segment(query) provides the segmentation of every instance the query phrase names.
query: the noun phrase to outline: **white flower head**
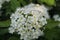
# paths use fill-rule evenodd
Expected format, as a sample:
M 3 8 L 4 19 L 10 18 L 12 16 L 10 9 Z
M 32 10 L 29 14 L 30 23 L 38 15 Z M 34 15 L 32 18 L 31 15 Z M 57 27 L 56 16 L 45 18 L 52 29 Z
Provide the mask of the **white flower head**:
M 46 13 L 47 11 L 44 11 L 44 8 L 43 8 L 42 7 L 40 8 L 40 6 L 42 6 L 42 5 L 38 5 L 36 6 L 35 4 L 31 4 L 22 8 L 18 8 L 15 13 L 12 14 L 10 18 L 11 18 L 11 27 L 9 28 L 9 31 L 11 33 L 17 32 L 18 34 L 21 35 L 20 39 L 24 39 L 24 40 L 31 40 L 35 38 L 38 38 L 38 37 L 43 35 L 43 31 L 42 32 L 40 28 L 43 27 L 44 25 L 47 24 L 46 17 L 43 15 L 42 14 Z M 13 28 L 13 31 L 12 31 L 12 28 Z M 39 10 L 38 8 L 40 8 Z M 36 7 L 39 6 L 39 7 Z M 42 8 L 42 9 L 41 8 Z M 42 10 L 42 11 L 41 11 Z

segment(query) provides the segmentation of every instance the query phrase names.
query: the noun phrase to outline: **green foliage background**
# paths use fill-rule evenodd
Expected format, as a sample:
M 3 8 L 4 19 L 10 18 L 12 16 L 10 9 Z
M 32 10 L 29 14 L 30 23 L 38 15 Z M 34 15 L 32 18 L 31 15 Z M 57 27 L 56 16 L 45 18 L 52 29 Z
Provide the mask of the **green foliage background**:
M 58 13 L 56 14 L 60 14 L 59 11 L 60 6 L 59 5 L 60 2 L 59 1 L 51 0 L 10 0 L 10 2 L 5 2 L 2 4 L 2 8 L 0 10 L 1 14 L 0 12 L 0 40 L 20 40 L 19 36 L 21 36 L 16 34 L 17 33 L 11 34 L 9 33 L 8 30 L 9 27 L 11 22 L 10 21 L 10 15 L 15 12 L 16 8 L 25 6 L 26 5 L 27 5 L 32 2 L 33 3 L 45 4 L 45 5 L 50 7 L 54 7 L 49 13 L 53 15 L 53 14 Z M 60 38 L 60 28 L 57 26 L 60 22 L 56 21 L 55 22 L 52 18 L 48 20 L 47 19 L 48 23 L 49 24 L 45 25 L 46 30 L 45 28 L 44 33 L 46 34 L 42 37 L 40 37 L 37 39 L 35 40 L 60 40 L 59 36 Z

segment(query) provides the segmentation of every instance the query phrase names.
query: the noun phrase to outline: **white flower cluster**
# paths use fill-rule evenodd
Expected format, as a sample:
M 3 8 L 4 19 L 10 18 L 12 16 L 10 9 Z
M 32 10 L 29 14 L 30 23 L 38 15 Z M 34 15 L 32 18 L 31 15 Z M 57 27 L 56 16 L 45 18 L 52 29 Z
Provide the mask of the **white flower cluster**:
M 53 16 L 53 17 L 55 21 L 60 21 L 60 16 L 57 14 Z
M 59 21 L 60 22 L 60 16 L 57 14 L 56 13 L 53 17 L 53 18 L 55 21 Z M 58 26 L 60 29 L 60 23 L 56 26 Z
M 20 35 L 21 35 L 20 39 L 28 40 L 32 40 L 33 39 L 38 38 L 38 37 L 43 35 L 43 30 L 39 29 L 42 27 L 46 24 L 47 24 L 46 18 L 49 18 L 45 15 L 47 12 L 47 10 L 44 5 L 33 4 L 29 4 L 29 5 L 22 8 L 18 8 L 15 13 L 12 14 L 10 18 L 11 18 L 11 26 L 10 24 L 11 27 L 9 29 L 9 33 L 10 33 L 14 34 L 12 33 L 16 32 Z
M 0 9 L 2 7 L 2 3 L 6 2 L 5 1 L 9 2 L 11 0 L 0 0 Z

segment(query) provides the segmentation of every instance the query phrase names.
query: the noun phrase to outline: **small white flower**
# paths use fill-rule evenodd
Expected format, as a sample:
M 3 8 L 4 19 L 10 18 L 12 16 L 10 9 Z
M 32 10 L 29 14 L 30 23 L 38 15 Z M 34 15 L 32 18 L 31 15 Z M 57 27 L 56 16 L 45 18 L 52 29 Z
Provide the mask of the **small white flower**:
M 12 35 L 14 31 L 15 33 L 15 29 L 12 28 L 14 27 L 10 27 L 9 29 L 9 33 L 12 33 Z
M 53 16 L 53 17 L 55 21 L 60 21 L 60 16 L 57 14 Z

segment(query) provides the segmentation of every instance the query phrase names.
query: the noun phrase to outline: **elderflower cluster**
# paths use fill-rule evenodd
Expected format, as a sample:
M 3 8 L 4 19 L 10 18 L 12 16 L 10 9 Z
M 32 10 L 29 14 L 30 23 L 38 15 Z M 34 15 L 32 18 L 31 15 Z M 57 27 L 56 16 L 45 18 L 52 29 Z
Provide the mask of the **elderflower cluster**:
M 2 5 L 5 1 L 9 2 L 11 0 L 0 0 L 0 7 L 1 9 Z
M 47 25 L 47 21 L 46 20 L 48 17 L 47 18 L 45 14 L 47 13 L 47 9 L 43 6 L 45 5 L 32 4 L 29 4 L 29 5 L 22 8 L 17 8 L 16 12 L 12 14 L 10 18 L 11 20 L 11 26 L 10 24 L 11 27 L 9 29 L 9 33 L 10 33 L 14 34 L 12 33 L 17 32 L 17 34 L 21 35 L 20 38 L 21 39 L 28 40 L 32 40 L 36 38 L 37 40 L 38 37 L 43 35 L 43 33 L 44 35 L 43 30 L 39 29 L 42 28 L 46 23 Z

